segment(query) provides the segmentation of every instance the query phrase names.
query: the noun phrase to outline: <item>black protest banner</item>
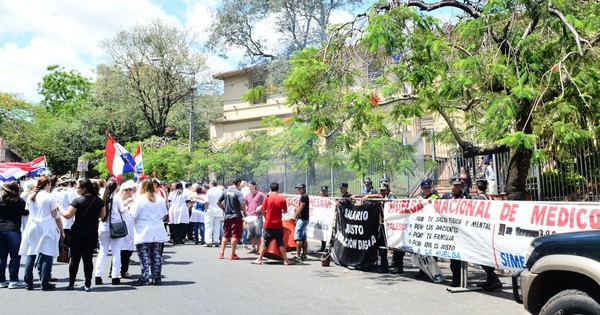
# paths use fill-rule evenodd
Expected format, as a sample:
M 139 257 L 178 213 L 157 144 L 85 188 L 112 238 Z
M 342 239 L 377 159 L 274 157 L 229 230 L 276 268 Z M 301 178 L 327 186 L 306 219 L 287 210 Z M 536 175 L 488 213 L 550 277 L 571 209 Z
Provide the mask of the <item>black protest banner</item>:
M 349 267 L 360 269 L 371 267 L 377 263 L 378 257 L 378 251 L 377 236 L 379 224 L 379 215 L 381 207 L 379 203 L 369 202 L 360 206 L 338 203 L 335 221 L 335 228 L 333 232 L 333 245 L 331 256 L 334 262 L 341 266 Z

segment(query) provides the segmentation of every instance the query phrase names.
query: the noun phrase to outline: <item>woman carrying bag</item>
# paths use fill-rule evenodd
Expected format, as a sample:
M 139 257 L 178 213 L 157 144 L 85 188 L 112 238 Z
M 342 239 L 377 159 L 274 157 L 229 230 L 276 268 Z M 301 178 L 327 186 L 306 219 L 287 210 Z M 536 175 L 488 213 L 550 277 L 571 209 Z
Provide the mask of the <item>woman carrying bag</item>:
M 98 223 L 98 230 L 100 245 L 99 251 L 96 259 L 95 274 L 95 284 L 99 285 L 103 284 L 102 275 L 105 263 L 108 257 L 108 251 L 111 250 L 112 256 L 112 266 L 110 274 L 113 285 L 120 284 L 121 268 L 121 250 L 123 241 L 123 237 L 114 238 L 111 234 L 111 225 L 123 224 L 123 214 L 124 208 L 122 199 L 116 194 L 118 185 L 115 179 L 111 178 L 106 183 L 105 191 L 102 199 L 106 206 L 106 211 L 107 215 Z
M 66 210 L 59 209 L 60 213 L 67 219 L 75 216 L 75 220 L 71 229 L 71 260 L 69 266 L 69 283 L 68 290 L 74 290 L 76 277 L 78 272 L 80 260 L 83 260 L 85 282 L 83 290 L 87 292 L 91 292 L 91 283 L 94 266 L 93 265 L 93 258 L 94 250 L 98 242 L 98 219 L 106 217 L 106 211 L 103 200 L 98 196 L 98 188 L 90 179 L 81 179 L 78 183 L 77 193 L 81 196 L 74 200 Z

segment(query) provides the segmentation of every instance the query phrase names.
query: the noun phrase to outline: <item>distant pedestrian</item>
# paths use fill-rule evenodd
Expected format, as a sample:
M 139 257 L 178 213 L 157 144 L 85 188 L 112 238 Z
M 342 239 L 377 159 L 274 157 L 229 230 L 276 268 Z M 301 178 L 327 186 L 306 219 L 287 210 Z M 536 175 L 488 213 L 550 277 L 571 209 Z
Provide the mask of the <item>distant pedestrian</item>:
M 223 210 L 217 205 L 222 196 L 224 191 L 217 187 L 217 183 L 214 181 L 210 181 L 209 184 L 210 188 L 208 190 L 206 194 L 206 200 L 208 207 L 205 213 L 205 246 L 208 247 L 217 246 L 218 244 L 222 226 L 224 218 Z

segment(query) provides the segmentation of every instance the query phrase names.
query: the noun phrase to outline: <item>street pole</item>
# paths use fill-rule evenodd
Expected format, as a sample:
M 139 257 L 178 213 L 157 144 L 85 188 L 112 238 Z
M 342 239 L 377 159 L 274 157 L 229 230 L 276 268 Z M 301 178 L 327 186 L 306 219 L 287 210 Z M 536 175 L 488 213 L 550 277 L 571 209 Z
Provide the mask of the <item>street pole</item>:
M 194 122 L 195 118 L 194 107 L 195 89 L 191 92 L 190 116 L 189 137 L 189 141 L 190 153 L 194 153 Z

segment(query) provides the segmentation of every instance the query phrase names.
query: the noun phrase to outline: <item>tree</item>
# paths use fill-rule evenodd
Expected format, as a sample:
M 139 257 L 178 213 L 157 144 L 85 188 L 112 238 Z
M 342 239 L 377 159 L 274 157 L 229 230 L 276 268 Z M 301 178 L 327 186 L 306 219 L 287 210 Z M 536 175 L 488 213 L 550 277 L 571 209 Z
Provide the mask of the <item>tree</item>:
M 217 10 L 209 41 L 209 46 L 224 51 L 231 47 L 242 47 L 246 52 L 246 56 L 255 62 L 289 56 L 295 52 L 312 45 L 320 45 L 326 38 L 331 16 L 334 11 L 351 8 L 362 3 L 362 0 L 354 0 L 344 1 L 340 0 L 318 1 L 294 0 L 245 0 L 239 1 L 225 0 Z M 274 33 L 260 34 L 258 30 L 270 22 L 273 22 L 273 31 L 279 39 L 280 47 L 270 47 L 268 38 L 273 39 Z
M 525 0 L 463 1 L 444 0 L 439 2 L 409 1 L 399 4 L 386 1 L 375 4 L 367 14 L 359 15 L 355 21 L 336 28 L 327 44 L 311 58 L 305 58 L 304 64 L 297 65 L 288 79 L 288 95 L 292 104 L 298 106 L 300 113 L 315 113 L 304 117 L 314 130 L 325 130 L 325 134 L 356 129 L 362 131 L 370 111 L 361 107 L 368 94 L 391 105 L 391 116 L 399 121 L 428 113 L 442 115 L 465 157 L 509 151 L 509 163 L 505 189 L 510 199 L 525 199 L 525 184 L 533 156 L 541 156 L 542 152 L 534 151 L 534 144 L 542 138 L 549 141 L 544 153 L 552 156 L 561 145 L 576 145 L 583 139 L 598 138 L 598 106 L 600 74 L 599 57 L 600 3 L 591 1 L 554 1 L 544 2 Z M 452 7 L 464 13 L 455 25 L 445 24 L 423 12 L 436 10 L 443 7 Z M 354 64 L 373 64 L 383 72 L 373 80 L 358 82 L 364 74 Z M 326 91 L 346 85 L 355 87 L 340 97 Z M 294 74 L 310 73 L 316 69 L 318 73 L 304 77 L 305 82 L 294 78 Z M 356 91 L 365 94 L 361 99 Z M 318 87 L 311 90 L 311 84 Z
M 109 60 L 105 74 L 111 76 L 120 76 L 119 82 L 123 82 L 122 86 L 115 86 L 123 91 L 121 95 L 129 98 L 127 103 L 132 105 L 139 110 L 148 124 L 153 135 L 164 136 L 166 131 L 169 113 L 174 106 L 182 106 L 189 99 L 189 95 L 195 94 L 197 90 L 209 90 L 213 82 L 209 75 L 205 59 L 201 53 L 193 49 L 195 42 L 191 35 L 159 20 L 154 20 L 146 25 L 138 25 L 129 30 L 122 31 L 114 38 L 103 42 L 101 46 L 105 49 Z M 100 85 L 111 81 L 99 80 Z
M 44 76 L 42 82 L 38 84 L 38 91 L 44 97 L 40 104 L 48 109 L 53 115 L 62 115 L 73 116 L 77 114 L 81 109 L 87 105 L 90 99 L 90 94 L 92 83 L 90 79 L 84 77 L 78 72 L 74 70 L 67 72 L 64 68 L 57 65 L 51 65 L 46 69 L 51 72 Z

